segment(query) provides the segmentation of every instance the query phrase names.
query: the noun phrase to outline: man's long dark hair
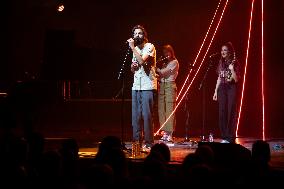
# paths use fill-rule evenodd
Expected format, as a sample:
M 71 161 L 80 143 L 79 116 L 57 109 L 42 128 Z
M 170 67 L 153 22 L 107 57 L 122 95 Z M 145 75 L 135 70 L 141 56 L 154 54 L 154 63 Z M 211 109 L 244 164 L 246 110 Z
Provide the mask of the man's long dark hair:
M 137 29 L 141 29 L 143 32 L 144 39 L 143 39 L 146 44 L 148 41 L 148 37 L 147 32 L 143 26 L 141 25 L 137 25 L 133 27 L 132 30 L 132 35 L 133 35 L 135 30 Z

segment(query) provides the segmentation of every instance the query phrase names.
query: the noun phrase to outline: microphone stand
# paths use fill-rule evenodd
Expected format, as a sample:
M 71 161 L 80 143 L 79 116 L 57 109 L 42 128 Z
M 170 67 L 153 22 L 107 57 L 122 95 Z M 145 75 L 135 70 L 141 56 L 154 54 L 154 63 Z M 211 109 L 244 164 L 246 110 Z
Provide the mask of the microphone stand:
M 185 139 L 179 144 L 189 144 L 191 148 L 192 147 L 193 147 L 195 143 L 196 145 L 196 141 L 194 141 L 190 140 L 190 137 L 188 133 L 189 133 L 189 123 L 190 115 L 188 103 L 189 100 L 188 93 L 187 91 L 186 97 L 184 103 L 184 109 L 186 117 L 185 120 Z M 190 64 L 189 65 L 189 69 L 190 67 L 189 71 L 190 70 L 194 69 L 194 66 Z
M 206 141 L 205 134 L 205 126 L 206 110 L 206 83 L 205 81 L 209 70 L 212 66 L 212 61 L 210 57 L 210 59 L 209 64 L 199 86 L 199 90 L 203 89 L 202 100 L 202 129 L 201 142 L 205 142 Z
M 188 94 L 187 92 L 185 101 L 184 104 L 185 102 L 184 107 L 184 111 L 186 112 L 185 116 L 186 114 L 185 127 L 185 138 L 184 142 L 190 142 L 189 135 L 188 136 L 189 126 L 189 115 L 188 100 L 189 100 L 188 98 Z
M 117 98 L 121 93 L 121 136 L 122 150 L 129 150 L 126 147 L 124 140 L 124 120 L 125 110 L 124 106 L 125 100 L 125 96 L 124 92 L 125 86 L 125 63 L 130 52 L 130 48 L 128 48 L 126 53 L 125 56 L 123 63 L 122 63 L 120 71 L 118 75 L 118 80 L 121 80 L 121 88 L 119 92 L 118 93 L 115 98 Z

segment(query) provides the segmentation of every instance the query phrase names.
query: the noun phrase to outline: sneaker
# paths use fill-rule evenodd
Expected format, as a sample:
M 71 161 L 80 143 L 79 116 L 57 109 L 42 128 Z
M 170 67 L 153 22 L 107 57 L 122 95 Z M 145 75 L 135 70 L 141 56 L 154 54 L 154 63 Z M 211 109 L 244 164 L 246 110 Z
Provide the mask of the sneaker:
M 150 152 L 151 150 L 152 145 L 150 144 L 145 144 L 142 148 L 143 151 L 146 152 Z
M 145 143 L 145 148 L 152 149 L 150 148 L 154 145 L 151 143 Z
M 173 142 L 173 139 L 171 135 L 169 134 L 167 133 L 169 132 L 163 131 L 162 134 L 162 138 L 160 140 L 164 142 Z
M 170 142 L 173 143 L 173 139 L 171 135 L 167 135 L 169 136 L 167 137 L 166 142 Z
M 164 134 L 161 138 L 160 140 L 165 141 L 167 141 L 168 135 Z
M 223 140 L 219 143 L 229 143 L 229 141 L 225 140 Z

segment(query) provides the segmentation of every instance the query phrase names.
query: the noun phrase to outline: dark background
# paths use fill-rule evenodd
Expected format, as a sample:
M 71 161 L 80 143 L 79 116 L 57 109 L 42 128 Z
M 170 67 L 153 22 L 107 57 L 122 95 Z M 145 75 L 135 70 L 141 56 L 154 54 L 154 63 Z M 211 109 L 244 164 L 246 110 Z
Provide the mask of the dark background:
M 120 89 L 121 83 L 117 77 L 127 49 L 125 42 L 131 35 L 131 30 L 134 25 L 143 24 L 148 32 L 150 42 L 155 44 L 159 58 L 161 45 L 170 44 L 174 47 L 180 66 L 180 71 L 177 82 L 180 89 L 189 70 L 188 65 L 194 61 L 210 23 L 211 19 L 218 4 L 219 0 L 179 1 L 149 1 L 71 0 L 64 0 L 65 9 L 62 13 L 55 10 L 60 0 L 12 0 L 4 2 L 1 8 L 4 15 L 1 29 L 2 57 L 0 75 L 2 91 L 21 85 L 23 86 L 32 81 L 33 92 L 43 97 L 37 103 L 36 127 L 51 136 L 66 135 L 75 128 L 84 130 L 83 135 L 92 132 L 97 133 L 107 125 L 115 127 L 119 133 L 121 116 L 119 103 L 97 103 L 89 100 L 64 103 L 58 103 L 57 98 L 61 98 L 61 80 L 71 80 L 73 91 L 80 90 L 80 94 L 72 92 L 73 99 L 112 99 Z M 270 1 L 266 0 L 264 4 L 264 63 L 266 127 L 266 136 L 270 138 L 284 137 L 283 120 L 283 51 L 283 38 L 284 0 L 278 0 Z M 251 137 L 261 137 L 262 118 L 261 105 L 261 1 L 257 0 L 255 4 L 248 61 L 246 86 L 244 95 L 243 108 L 239 131 L 240 136 Z M 244 69 L 247 44 L 251 2 L 246 0 L 231 0 L 228 6 L 208 54 L 219 52 L 222 44 L 228 41 L 233 43 L 242 68 Z M 190 136 L 198 136 L 202 134 L 202 91 L 197 90 L 208 64 L 208 59 L 206 58 L 202 69 L 189 91 L 189 100 L 185 103 L 189 104 L 190 118 Z M 206 82 L 206 99 L 205 134 L 212 130 L 218 137 L 217 102 L 211 101 L 217 77 L 215 72 L 216 60 L 213 67 L 209 70 Z M 184 136 L 185 120 L 184 104 L 177 110 L 177 135 Z M 126 62 L 125 85 L 125 96 L 129 100 L 131 92 L 132 76 L 129 70 L 130 62 L 128 58 Z M 127 136 L 131 136 L 130 101 L 126 102 L 125 131 Z M 55 135 L 60 126 L 62 133 Z

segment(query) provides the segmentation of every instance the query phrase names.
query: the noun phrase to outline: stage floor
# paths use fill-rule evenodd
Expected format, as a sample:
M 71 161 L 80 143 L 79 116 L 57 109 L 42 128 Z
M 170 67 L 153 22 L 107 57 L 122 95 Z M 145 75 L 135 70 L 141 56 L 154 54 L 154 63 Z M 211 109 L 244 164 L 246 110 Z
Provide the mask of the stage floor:
M 190 138 L 188 142 L 186 142 L 181 138 L 176 138 L 174 143 L 167 143 L 170 149 L 171 155 L 171 164 L 181 164 L 186 155 L 190 153 L 194 153 L 197 147 L 200 140 L 199 138 Z M 271 165 L 276 168 L 283 169 L 284 171 L 284 139 L 267 139 L 266 141 L 269 143 L 271 151 Z M 93 147 L 81 147 L 79 150 L 79 158 L 91 158 L 95 156 L 98 150 L 99 142 Z M 143 160 L 147 156 L 148 152 L 142 150 L 141 155 L 135 158 L 131 156 L 131 142 L 125 142 L 125 147 L 129 150 L 125 150 L 126 156 L 132 160 Z M 250 150 L 251 151 L 253 143 L 259 139 L 251 138 L 237 138 L 236 143 Z M 222 139 L 214 139 L 214 142 L 219 143 Z M 156 144 L 161 141 L 155 141 Z

